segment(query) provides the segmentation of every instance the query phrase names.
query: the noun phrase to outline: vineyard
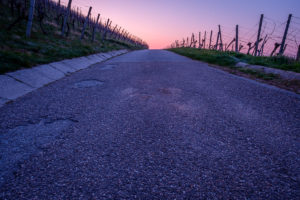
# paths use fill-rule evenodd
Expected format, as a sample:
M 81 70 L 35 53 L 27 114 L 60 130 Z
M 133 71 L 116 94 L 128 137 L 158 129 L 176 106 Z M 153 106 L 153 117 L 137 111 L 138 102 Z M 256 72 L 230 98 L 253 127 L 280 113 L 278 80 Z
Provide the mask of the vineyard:
M 290 14 L 285 21 L 278 21 L 263 15 L 261 15 L 257 23 L 253 27 L 249 27 L 238 25 L 234 27 L 229 27 L 218 25 L 215 30 L 206 31 L 202 31 L 180 40 L 176 40 L 171 46 L 171 48 L 176 48 L 185 47 L 214 50 L 225 52 L 232 52 L 246 54 L 250 56 L 256 56 L 261 57 L 265 56 L 272 57 L 283 56 L 293 60 L 300 61 L 300 18 Z
M 0 0 L 0 22 L 1 26 L 0 35 L 0 60 L 1 64 L 0 69 L 0 73 L 4 73 L 8 71 L 12 71 L 23 68 L 28 68 L 38 64 L 47 63 L 73 57 L 83 56 L 95 53 L 121 49 L 141 49 L 148 48 L 146 42 L 130 33 L 125 29 L 120 26 L 116 25 L 109 19 L 104 19 L 100 14 L 96 14 L 97 18 L 93 17 L 93 8 L 89 7 L 88 12 L 83 12 L 81 8 L 73 5 L 72 0 L 68 0 L 67 4 L 59 0 L 55 1 L 49 0 Z

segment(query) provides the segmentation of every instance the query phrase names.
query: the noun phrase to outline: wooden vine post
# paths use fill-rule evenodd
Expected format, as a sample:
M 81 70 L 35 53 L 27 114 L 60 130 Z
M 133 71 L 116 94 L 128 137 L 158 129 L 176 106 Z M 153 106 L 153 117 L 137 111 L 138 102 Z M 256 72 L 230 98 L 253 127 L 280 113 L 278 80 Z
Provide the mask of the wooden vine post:
M 296 59 L 299 63 L 300 61 L 300 44 L 298 47 L 298 51 Z
M 286 26 L 284 34 L 280 48 L 278 56 L 279 55 L 283 55 L 284 52 L 286 39 L 287 35 L 291 20 L 292 16 L 292 14 L 289 14 L 288 20 Z
M 236 32 L 235 45 L 235 52 L 237 52 L 238 54 L 239 50 L 239 44 L 238 46 L 239 39 L 238 35 L 239 31 L 239 27 L 240 26 L 236 25 Z
M 202 45 L 201 44 L 201 32 L 199 32 L 199 48 L 200 50 Z
M 211 49 L 212 36 L 213 32 L 211 29 L 210 38 L 209 45 L 209 49 Z
M 62 29 L 61 36 L 64 36 L 65 31 L 67 23 L 67 22 L 70 12 L 72 1 L 73 0 L 69 0 L 68 5 L 67 11 L 66 12 L 64 18 Z
M 216 51 L 218 49 L 219 39 L 219 33 L 220 35 L 219 31 L 217 34 L 217 38 L 215 48 Z
M 30 4 L 28 18 L 27 26 L 26 31 L 26 36 L 28 39 L 31 35 L 31 32 L 33 20 L 34 12 L 35 4 L 35 0 L 30 0 Z
M 98 14 L 96 22 L 93 28 L 92 38 L 92 42 L 94 42 L 95 37 L 95 33 L 97 28 L 100 16 L 100 14 Z
M 107 21 L 105 25 L 105 29 L 104 27 L 105 31 L 103 35 L 102 40 L 102 41 L 107 38 L 107 34 L 110 28 L 111 24 L 112 23 L 110 19 L 107 19 Z M 128 34 L 125 36 L 128 37 Z
M 221 27 L 219 24 L 219 30 L 220 44 L 220 50 L 223 51 L 223 45 L 222 36 Z
M 92 7 L 90 7 L 88 13 L 88 14 L 85 20 L 81 35 L 80 39 L 81 41 L 84 37 L 85 30 L 88 22 L 89 21 L 89 17 L 91 13 Z
M 257 40 L 255 44 L 254 56 L 257 56 L 258 47 L 260 39 L 261 29 L 263 21 L 264 15 L 262 14 L 260 18 L 259 28 L 258 31 Z
M 206 30 L 204 34 L 203 48 L 205 49 L 206 45 Z

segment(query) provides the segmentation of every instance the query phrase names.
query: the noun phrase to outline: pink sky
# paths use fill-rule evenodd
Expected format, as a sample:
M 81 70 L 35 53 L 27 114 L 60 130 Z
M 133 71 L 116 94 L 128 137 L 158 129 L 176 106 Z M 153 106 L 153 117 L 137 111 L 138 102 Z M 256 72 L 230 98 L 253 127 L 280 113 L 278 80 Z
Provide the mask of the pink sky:
M 224 40 L 226 40 L 226 34 L 229 40 L 234 30 L 236 24 L 240 24 L 242 33 L 246 37 L 253 37 L 252 31 L 255 35 L 260 14 L 265 14 L 266 18 L 267 29 L 271 29 L 275 20 L 278 24 L 286 21 L 289 13 L 300 15 L 300 0 L 250 0 L 191 0 L 73 0 L 73 4 L 81 7 L 83 12 L 87 12 L 89 6 L 93 6 L 92 14 L 95 16 L 99 12 L 104 19 L 110 18 L 113 22 L 125 28 L 133 34 L 141 38 L 147 42 L 152 49 L 157 49 L 164 48 L 170 45 L 174 40 L 189 36 L 193 33 L 206 30 L 208 31 L 212 30 L 216 31 L 217 25 L 221 24 L 224 31 Z M 284 25 L 278 31 L 277 35 L 282 35 Z M 295 21 L 300 24 L 300 18 L 295 18 Z M 296 34 L 300 26 L 295 25 Z

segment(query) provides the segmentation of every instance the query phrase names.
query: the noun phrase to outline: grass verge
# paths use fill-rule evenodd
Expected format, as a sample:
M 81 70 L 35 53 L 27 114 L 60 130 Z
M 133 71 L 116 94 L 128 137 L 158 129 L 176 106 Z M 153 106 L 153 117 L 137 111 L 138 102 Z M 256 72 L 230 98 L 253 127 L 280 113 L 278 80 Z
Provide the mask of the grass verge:
M 300 80 L 289 80 L 283 79 L 277 75 L 273 74 L 268 74 L 255 70 L 235 67 L 235 63 L 239 62 L 236 55 L 240 55 L 240 57 L 246 56 L 249 59 L 253 59 L 253 63 L 265 57 L 255 57 L 247 55 L 226 52 L 222 52 L 211 50 L 203 50 L 191 48 L 177 48 L 173 49 L 167 49 L 170 51 L 196 60 L 200 60 L 209 63 L 209 66 L 223 70 L 233 74 L 256 80 L 295 92 L 300 94 Z M 298 62 L 297 64 L 291 66 L 296 66 L 296 69 L 290 71 L 300 72 L 300 66 Z M 284 67 L 290 69 L 294 67 L 292 67 L 287 65 Z M 284 69 L 283 65 L 281 68 L 277 67 L 273 67 L 275 68 Z M 270 61 L 271 63 L 276 61 Z M 271 58 L 268 59 L 272 60 Z
M 212 50 L 203 49 L 187 48 L 174 48 L 169 50 L 182 55 L 198 60 L 202 60 L 202 61 L 223 66 L 234 66 L 238 62 L 245 62 L 249 64 L 255 65 L 259 65 L 274 68 L 285 70 L 292 71 L 300 73 L 300 63 L 292 59 L 283 56 L 279 57 L 257 57 L 250 55 L 232 52 L 223 52 Z

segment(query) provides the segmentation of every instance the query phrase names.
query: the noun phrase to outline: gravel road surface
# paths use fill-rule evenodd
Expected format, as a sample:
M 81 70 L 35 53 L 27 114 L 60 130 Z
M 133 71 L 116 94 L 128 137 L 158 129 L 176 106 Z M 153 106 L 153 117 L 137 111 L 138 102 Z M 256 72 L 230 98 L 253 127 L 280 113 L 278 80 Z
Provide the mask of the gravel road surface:
M 212 68 L 204 63 L 186 58 L 167 51 L 159 50 L 141 50 L 126 54 L 75 73 L 27 95 L 0 108 L 0 199 L 173 199 L 300 199 L 300 96 L 280 89 L 243 78 Z

